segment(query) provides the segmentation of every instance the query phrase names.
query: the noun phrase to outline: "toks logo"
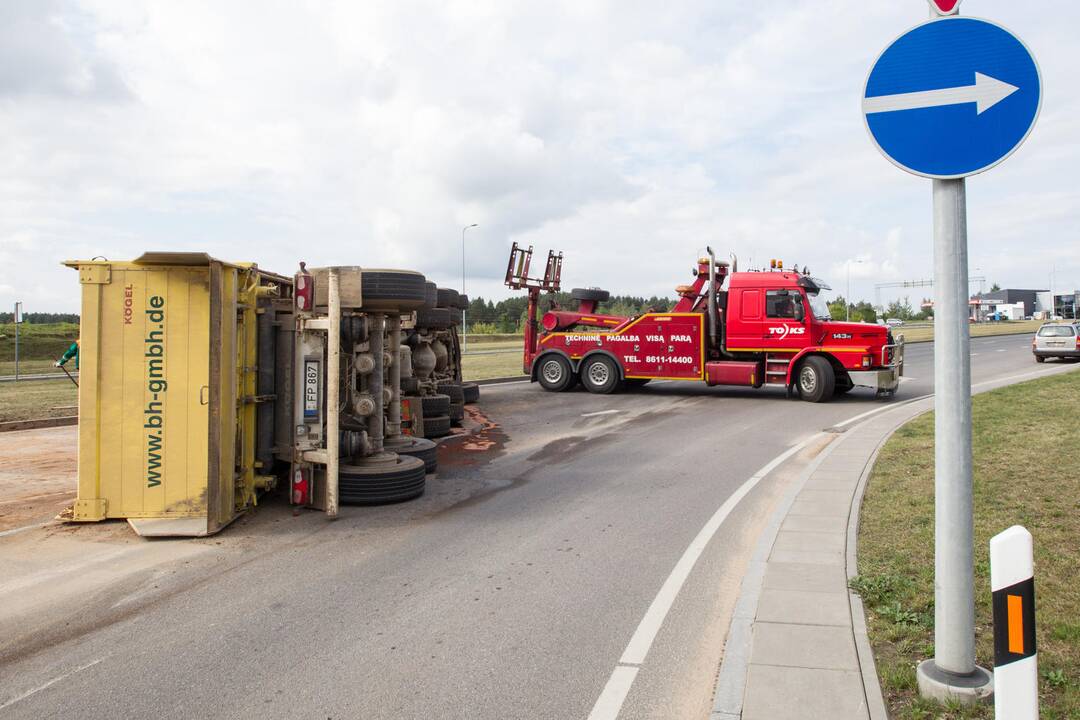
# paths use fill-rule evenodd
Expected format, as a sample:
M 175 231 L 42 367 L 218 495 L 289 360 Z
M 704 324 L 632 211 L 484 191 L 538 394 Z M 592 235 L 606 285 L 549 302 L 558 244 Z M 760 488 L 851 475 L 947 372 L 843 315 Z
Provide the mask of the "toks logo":
M 783 339 L 790 335 L 801 335 L 805 334 L 805 327 L 784 325 L 780 326 L 774 326 L 769 328 L 771 335 L 779 339 Z

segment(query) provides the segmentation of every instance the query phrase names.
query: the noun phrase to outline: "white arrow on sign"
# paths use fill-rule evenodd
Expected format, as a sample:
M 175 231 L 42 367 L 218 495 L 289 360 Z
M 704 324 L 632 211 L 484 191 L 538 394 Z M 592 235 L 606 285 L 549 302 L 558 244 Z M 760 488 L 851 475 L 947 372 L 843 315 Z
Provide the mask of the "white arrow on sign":
M 974 85 L 900 94 L 863 98 L 863 112 L 869 114 L 971 103 L 977 103 L 977 114 L 981 114 L 1018 90 L 1019 88 L 976 71 Z

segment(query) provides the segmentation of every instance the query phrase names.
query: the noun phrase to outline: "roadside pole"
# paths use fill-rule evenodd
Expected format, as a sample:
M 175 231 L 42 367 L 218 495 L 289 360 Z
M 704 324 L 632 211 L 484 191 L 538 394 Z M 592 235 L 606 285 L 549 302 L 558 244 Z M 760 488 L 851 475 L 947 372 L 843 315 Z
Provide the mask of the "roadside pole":
M 462 228 L 462 296 L 464 296 L 466 291 L 466 277 L 465 254 L 465 235 L 467 230 L 474 227 L 478 227 L 478 223 L 473 223 Z M 461 312 L 462 321 L 461 336 L 462 347 L 461 350 L 463 354 L 467 348 L 466 308 L 462 307 Z
M 1025 45 L 1007 30 L 989 21 L 957 17 L 960 0 L 930 0 L 930 21 L 905 32 L 881 53 L 868 75 L 863 94 L 863 115 L 869 135 L 883 155 L 901 169 L 932 181 L 935 311 L 935 658 L 922 662 L 916 671 L 919 690 L 924 697 L 973 703 L 992 694 L 992 676 L 975 664 L 972 435 L 966 187 L 965 178 L 996 166 L 1015 151 L 1030 133 L 1041 109 L 1042 87 L 1038 65 Z
M 13 318 L 15 329 L 14 364 L 14 370 L 15 382 L 19 381 L 19 361 L 20 343 L 19 330 L 21 322 L 21 309 L 22 303 L 17 301 L 14 306 Z
M 1023 526 L 1014 526 L 990 539 L 991 575 L 995 656 L 994 683 L 995 717 L 1001 720 L 1037 720 L 1039 716 L 1038 679 L 1033 554 L 1033 537 Z

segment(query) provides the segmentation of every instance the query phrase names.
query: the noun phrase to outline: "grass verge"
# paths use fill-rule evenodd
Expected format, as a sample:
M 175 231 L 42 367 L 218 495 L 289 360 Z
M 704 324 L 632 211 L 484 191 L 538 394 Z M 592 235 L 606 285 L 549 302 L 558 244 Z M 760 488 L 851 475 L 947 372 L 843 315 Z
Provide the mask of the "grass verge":
M 1046 321 L 1034 320 L 1032 321 L 1006 321 L 990 323 L 975 323 L 970 325 L 970 337 L 977 337 L 1033 333 Z M 895 331 L 895 335 L 903 335 L 906 342 L 928 342 L 934 339 L 934 326 L 930 324 L 925 326 L 902 327 Z
M 19 327 L 19 342 L 20 372 L 48 372 L 54 370 L 52 363 L 56 361 L 79 336 L 79 325 L 72 323 L 60 323 L 40 324 L 22 323 Z M 15 341 L 15 325 L 11 323 L 0 323 L 0 375 L 14 375 Z
M 0 422 L 70 416 L 77 415 L 76 405 L 78 401 L 77 389 L 68 379 L 62 380 L 48 380 L 9 382 L 0 383 Z
M 462 375 L 465 380 L 477 380 L 517 376 L 524 376 L 522 369 L 522 354 L 519 347 L 519 352 L 502 352 L 487 354 L 467 354 L 462 357 Z
M 1016 523 L 1027 527 L 1035 537 L 1037 620 L 1042 718 L 1049 720 L 1080 719 L 1080 589 L 1076 569 L 1080 564 L 1080 480 L 1076 471 L 1080 461 L 1080 371 L 994 390 L 973 398 L 976 610 L 977 660 L 984 667 L 992 667 L 993 648 L 989 577 L 989 538 Z M 942 706 L 918 698 L 914 665 L 933 655 L 934 576 L 933 413 L 919 417 L 898 430 L 880 452 L 865 495 L 858 542 L 859 576 L 851 583 L 866 605 L 868 627 L 879 675 L 892 718 L 907 720 L 964 720 L 993 718 L 992 706 Z

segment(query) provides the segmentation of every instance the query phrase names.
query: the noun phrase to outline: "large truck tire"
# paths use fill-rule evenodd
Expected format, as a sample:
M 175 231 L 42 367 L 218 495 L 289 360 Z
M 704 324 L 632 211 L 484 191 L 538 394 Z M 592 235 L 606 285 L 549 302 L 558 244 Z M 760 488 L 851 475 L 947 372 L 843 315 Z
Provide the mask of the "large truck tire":
M 422 459 L 405 455 L 399 455 L 396 464 L 386 466 L 342 465 L 339 469 L 338 492 L 340 501 L 345 504 L 386 504 L 407 501 L 423 495 L 426 485 L 426 466 Z
M 459 292 L 450 288 L 437 288 L 437 307 L 442 308 L 458 308 Z
M 466 382 L 461 385 L 465 404 L 474 404 L 479 402 L 480 392 L 480 388 L 478 384 L 474 382 Z
M 462 426 L 464 419 L 464 403 L 451 403 L 449 414 L 452 426 L 458 427 Z
M 395 438 L 388 438 L 385 442 L 385 450 L 399 454 L 416 457 L 424 461 L 426 472 L 430 474 L 437 470 L 437 445 L 430 439 L 401 435 Z
M 363 269 L 361 280 L 361 295 L 364 311 L 409 312 L 422 308 L 427 301 L 426 278 L 419 272 L 404 270 L 372 269 Z
M 424 430 L 426 438 L 433 438 L 442 437 L 451 433 L 451 418 L 447 415 L 440 415 L 442 416 L 424 417 Z
M 615 361 L 605 355 L 595 355 L 585 360 L 580 369 L 580 377 L 582 385 L 590 392 L 598 394 L 610 394 L 616 391 L 620 384 L 620 373 Z
M 539 360 L 537 371 L 537 380 L 544 389 L 553 392 L 563 392 L 575 386 L 577 382 L 577 377 L 572 368 L 569 361 L 563 356 L 558 354 L 551 354 L 543 357 Z
M 425 284 L 425 299 L 424 308 L 428 309 L 436 307 L 438 298 L 437 295 L 437 286 L 434 282 L 427 281 Z
M 436 387 L 438 393 L 447 395 L 450 399 L 450 404 L 463 404 L 465 401 L 462 384 L 451 382 L 439 382 Z
M 595 301 L 607 301 L 610 297 L 609 291 L 593 288 L 573 288 L 571 291 L 571 297 L 576 300 Z
M 820 356 L 810 356 L 801 363 L 798 369 L 796 377 L 796 385 L 801 399 L 810 402 L 824 402 L 833 399 L 836 383 L 835 373 L 829 361 Z
M 444 329 L 449 328 L 452 324 L 452 319 L 451 310 L 444 308 L 435 307 L 437 308 L 421 308 L 416 311 L 416 325 L 417 329 Z
M 419 380 L 415 377 L 403 377 L 401 380 L 401 393 L 404 395 L 415 395 L 419 390 Z
M 458 309 L 467 310 L 469 302 L 469 298 L 467 294 L 459 293 L 457 305 L 456 306 Z
M 436 394 L 434 395 L 421 396 L 422 413 L 424 418 L 440 416 L 448 414 L 451 402 L 450 397 L 444 394 Z

